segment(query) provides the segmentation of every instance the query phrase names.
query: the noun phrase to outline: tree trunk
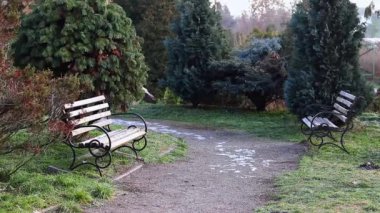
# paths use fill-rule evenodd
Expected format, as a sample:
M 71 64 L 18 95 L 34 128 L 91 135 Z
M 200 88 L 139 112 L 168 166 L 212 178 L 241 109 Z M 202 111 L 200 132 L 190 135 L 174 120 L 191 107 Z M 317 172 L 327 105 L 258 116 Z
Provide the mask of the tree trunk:
M 199 104 L 199 101 L 191 101 L 192 105 L 193 108 L 197 108 Z
M 247 96 L 255 106 L 257 111 L 265 111 L 266 105 L 266 97 L 267 96 L 256 93 L 253 93 L 251 94 L 247 94 Z

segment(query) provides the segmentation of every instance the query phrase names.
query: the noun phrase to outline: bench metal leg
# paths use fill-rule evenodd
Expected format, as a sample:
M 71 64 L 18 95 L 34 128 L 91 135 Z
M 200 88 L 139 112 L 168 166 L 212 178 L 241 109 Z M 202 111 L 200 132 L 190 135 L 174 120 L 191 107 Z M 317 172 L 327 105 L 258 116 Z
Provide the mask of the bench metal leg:
M 89 148 L 89 151 L 91 155 L 87 157 L 95 157 L 94 162 L 83 161 L 80 163 L 76 164 L 77 159 L 77 155 L 74 147 L 68 144 L 72 151 L 73 158 L 71 164 L 69 168 L 70 170 L 74 170 L 79 167 L 81 166 L 88 165 L 94 166 L 98 172 L 101 177 L 102 175 L 101 169 L 107 168 L 111 164 L 112 160 L 111 152 L 107 151 L 101 155 L 97 155 L 97 153 L 102 153 L 99 151 L 93 151 L 92 148 Z
M 100 176 L 102 176 L 102 174 L 101 169 L 105 169 L 105 168 L 109 167 L 112 161 L 112 157 L 110 152 L 108 152 L 108 153 L 102 156 L 94 156 L 95 158 L 94 163 L 85 161 L 84 161 L 74 166 L 73 164 L 70 168 L 70 170 L 73 170 L 81 166 L 85 165 L 89 165 L 94 166 L 97 170 Z
M 318 147 L 318 149 L 326 145 L 332 145 L 339 148 L 340 149 L 348 154 L 350 154 L 346 148 L 344 144 L 344 136 L 347 131 L 342 132 L 341 136 L 339 141 L 333 136 L 331 131 L 326 131 L 325 133 L 321 132 L 315 132 L 315 134 L 313 134 L 313 133 L 309 135 L 307 140 L 313 145 Z M 327 142 L 326 143 L 325 138 L 330 138 L 333 142 Z M 313 137 L 314 138 L 321 142 L 317 142 L 313 141 Z M 340 145 L 336 144 L 339 143 Z M 337 143 L 334 143 L 335 141 Z
M 133 147 L 126 145 L 124 145 L 117 148 L 118 149 L 113 150 L 113 152 L 122 148 L 127 148 L 131 150 L 134 154 L 136 159 L 139 159 L 137 151 L 134 149 L 133 148 Z
M 72 150 L 72 154 L 73 158 L 70 166 L 69 167 L 70 170 L 73 170 L 81 166 L 88 165 L 94 166 L 97 170 L 101 177 L 102 175 L 101 169 L 104 169 L 110 166 L 112 159 L 111 151 L 109 149 L 97 148 L 88 148 L 89 152 L 88 156 L 86 157 L 92 157 L 94 158 L 94 162 L 83 161 L 80 163 L 76 163 L 78 159 L 77 157 L 76 148 L 78 147 L 75 147 L 69 144 L 67 144 L 70 148 Z M 141 151 L 146 148 L 147 144 L 147 140 L 145 136 L 142 137 L 134 141 L 133 140 L 132 145 L 124 145 L 119 147 L 112 151 L 112 152 L 122 148 L 125 147 L 131 149 L 134 154 L 136 158 L 136 160 L 144 160 L 138 156 L 138 152 Z
M 121 146 L 114 150 L 112 151 L 115 151 L 122 148 L 128 148 L 135 154 L 136 160 L 140 160 L 143 161 L 143 159 L 138 156 L 138 152 L 144 150 L 147 145 L 147 140 L 145 136 L 144 136 L 141 138 L 133 141 L 131 146 L 127 145 L 125 145 Z M 137 148 L 136 145 L 139 144 L 141 145 L 142 142 L 142 146 L 141 148 Z

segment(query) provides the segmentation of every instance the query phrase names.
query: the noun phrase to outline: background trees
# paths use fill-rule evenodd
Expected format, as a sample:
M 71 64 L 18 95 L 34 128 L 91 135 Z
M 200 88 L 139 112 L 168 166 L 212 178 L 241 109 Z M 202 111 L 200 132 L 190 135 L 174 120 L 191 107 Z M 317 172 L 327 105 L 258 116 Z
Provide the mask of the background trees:
M 365 96 L 368 103 L 371 100 L 369 88 L 359 73 L 358 64 L 358 53 L 365 30 L 365 26 L 360 23 L 356 6 L 347 0 L 327 1 L 311 0 L 306 3 L 301 3 L 297 5 L 297 9 L 291 20 L 290 27 L 294 34 L 294 39 L 293 56 L 288 78 L 285 89 L 285 96 L 287 104 L 291 111 L 301 117 L 305 112 L 304 107 L 312 103 L 317 103 L 331 105 L 334 100 L 335 96 L 339 90 L 348 90 L 355 94 Z
M 253 38 L 248 47 L 234 53 L 236 57 L 232 60 L 225 60 L 214 62 L 210 65 L 210 69 L 213 74 L 213 87 L 226 94 L 229 94 L 233 96 L 246 96 L 254 105 L 258 111 L 264 111 L 269 103 L 282 98 L 283 96 L 283 84 L 287 76 L 285 59 L 279 55 L 281 49 L 280 40 L 279 38 L 266 38 L 268 39 Z
M 226 38 L 220 24 L 220 17 L 217 13 L 214 8 L 210 8 L 210 2 L 207 0 L 183 0 L 178 5 L 178 10 L 180 15 L 173 23 L 172 29 L 174 36 L 166 41 L 166 45 L 169 55 L 169 59 L 166 79 L 165 84 L 184 100 L 190 102 L 195 106 L 204 101 L 211 98 L 217 92 L 211 87 L 211 83 L 210 73 L 208 69 L 209 63 L 213 60 L 218 60 L 227 57 L 228 51 Z
M 154 95 L 159 97 L 163 95 L 163 91 L 158 82 L 164 78 L 167 62 L 167 55 L 164 40 L 171 35 L 170 24 L 177 14 L 175 6 L 176 0 L 115 0 L 114 2 L 123 7 L 127 14 L 127 16 L 131 18 L 136 29 L 137 35 L 143 38 L 142 47 L 146 63 L 149 68 L 147 84 L 147 87 Z
M 40 0 L 31 13 L 25 16 L 22 20 L 20 29 L 12 48 L 15 65 L 22 68 L 31 65 L 39 69 L 51 69 L 56 77 L 69 73 L 79 74 L 82 81 L 89 81 L 93 83 L 93 92 L 98 93 L 104 93 L 116 103 L 125 106 L 132 101 L 139 99 L 142 94 L 141 88 L 145 83 L 147 69 L 138 39 L 131 21 L 125 14 L 121 7 L 112 3 L 108 3 L 104 0 L 75 1 L 77 0 L 57 1 Z

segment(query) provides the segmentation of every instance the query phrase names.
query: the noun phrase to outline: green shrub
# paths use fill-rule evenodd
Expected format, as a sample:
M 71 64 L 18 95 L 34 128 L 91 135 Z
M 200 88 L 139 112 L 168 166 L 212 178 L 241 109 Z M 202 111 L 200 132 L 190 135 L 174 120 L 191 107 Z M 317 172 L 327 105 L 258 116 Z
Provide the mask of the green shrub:
M 166 104 L 176 105 L 181 104 L 182 101 L 180 97 L 176 96 L 169 88 L 166 88 L 165 91 L 163 99 L 163 102 Z
M 371 104 L 369 105 L 368 110 L 369 111 L 373 112 L 380 113 L 380 95 L 377 95 L 373 100 Z
M 250 99 L 258 111 L 264 111 L 267 105 L 271 102 L 283 98 L 283 84 L 286 78 L 285 60 L 278 56 L 278 55 L 274 53 L 265 57 L 263 60 L 256 63 L 255 66 L 242 61 L 236 60 L 223 61 L 215 62 L 210 65 L 210 69 L 214 74 L 214 81 L 213 86 L 218 90 L 234 95 L 244 95 Z
M 272 38 L 252 38 L 248 46 L 249 47 L 244 48 L 240 50 L 235 53 L 240 60 L 242 60 L 246 61 L 252 65 L 254 65 L 261 60 L 262 60 L 269 54 L 274 52 L 278 52 L 280 51 L 282 47 L 280 42 L 281 42 L 280 38 L 276 37 Z
M 129 103 L 142 97 L 142 87 L 145 83 L 147 68 L 144 62 L 144 57 L 141 52 L 140 42 L 131 21 L 119 5 L 103 0 L 74 0 L 60 1 L 42 0 L 36 2 L 32 12 L 22 18 L 19 32 L 12 46 L 12 53 L 15 65 L 22 68 L 31 65 L 39 70 L 51 69 L 56 77 L 68 74 L 79 74 L 80 79 L 90 78 L 94 86 L 94 93 L 99 94 L 103 93 L 112 99 L 115 103 L 124 107 Z

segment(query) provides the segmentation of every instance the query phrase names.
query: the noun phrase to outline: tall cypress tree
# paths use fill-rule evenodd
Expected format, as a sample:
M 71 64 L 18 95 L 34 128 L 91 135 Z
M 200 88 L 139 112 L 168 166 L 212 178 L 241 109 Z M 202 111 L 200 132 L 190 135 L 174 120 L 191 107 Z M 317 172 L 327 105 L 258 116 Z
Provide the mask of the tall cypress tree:
M 306 0 L 299 4 L 291 20 L 290 27 L 294 34 L 294 44 L 292 61 L 289 72 L 289 76 L 285 86 L 285 94 L 286 102 L 291 111 L 300 116 L 310 112 L 305 112 L 305 106 L 315 103 L 327 105 L 332 105 L 337 94 L 341 90 L 348 90 L 352 93 L 366 97 L 367 102 L 371 100 L 370 89 L 360 74 L 358 61 L 362 38 L 364 37 L 365 27 L 360 22 L 356 5 L 347 0 L 333 0 L 329 1 L 321 0 Z
M 136 29 L 137 34 L 144 39 L 143 46 L 143 51 L 146 62 L 150 69 L 148 73 L 147 87 L 155 96 L 159 96 L 163 93 L 159 87 L 158 81 L 164 79 L 167 62 L 167 55 L 164 43 L 165 38 L 171 34 L 170 25 L 176 15 L 175 0 L 115 0 L 114 2 L 123 7 L 129 17 L 131 18 Z
M 169 60 L 167 72 L 166 85 L 184 100 L 190 102 L 195 106 L 204 101 L 211 98 L 215 93 L 211 86 L 211 80 L 210 73 L 208 69 L 209 63 L 213 60 L 218 60 L 227 56 L 229 50 L 225 34 L 220 24 L 220 17 L 215 8 L 211 8 L 209 0 L 183 0 L 178 5 L 177 9 L 180 13 L 179 17 L 175 20 L 172 27 L 175 35 L 173 38 L 167 40 L 166 44 L 169 54 Z

